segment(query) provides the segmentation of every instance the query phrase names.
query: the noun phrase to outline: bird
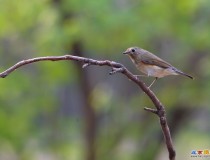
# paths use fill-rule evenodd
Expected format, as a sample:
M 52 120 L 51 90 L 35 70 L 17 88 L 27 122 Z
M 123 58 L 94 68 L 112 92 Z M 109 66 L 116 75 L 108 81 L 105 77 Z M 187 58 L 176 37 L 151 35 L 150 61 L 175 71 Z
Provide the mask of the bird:
M 151 87 L 158 78 L 160 78 L 171 75 L 180 75 L 193 79 L 193 77 L 192 76 L 181 71 L 176 68 L 169 63 L 160 58 L 152 53 L 144 49 L 137 47 L 130 47 L 124 52 L 122 53 L 129 56 L 131 60 L 135 65 L 137 69 L 143 73 L 145 75 L 136 75 L 139 76 L 148 76 L 155 77 L 155 80 L 150 84 L 149 88 Z

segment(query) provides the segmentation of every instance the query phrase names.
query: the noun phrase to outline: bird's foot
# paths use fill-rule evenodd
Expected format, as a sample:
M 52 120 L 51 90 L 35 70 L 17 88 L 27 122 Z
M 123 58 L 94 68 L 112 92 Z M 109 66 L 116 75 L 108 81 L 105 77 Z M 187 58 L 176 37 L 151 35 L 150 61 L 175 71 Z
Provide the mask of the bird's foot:
M 156 77 L 149 86 L 148 88 L 150 89 L 151 87 L 155 82 L 158 78 Z

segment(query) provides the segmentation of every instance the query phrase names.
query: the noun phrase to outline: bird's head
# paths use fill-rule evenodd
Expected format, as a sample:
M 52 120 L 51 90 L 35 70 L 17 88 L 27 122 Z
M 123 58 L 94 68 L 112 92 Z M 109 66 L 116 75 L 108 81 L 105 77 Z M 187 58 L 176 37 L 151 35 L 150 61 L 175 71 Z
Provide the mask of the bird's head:
M 140 48 L 136 47 L 132 47 L 128 48 L 125 52 L 122 53 L 126 55 L 127 55 L 133 60 L 137 59 L 139 56 L 140 53 L 141 55 Z
M 128 55 L 133 55 L 138 54 L 137 49 L 138 51 L 138 47 L 132 47 L 128 48 L 125 52 L 122 53 Z

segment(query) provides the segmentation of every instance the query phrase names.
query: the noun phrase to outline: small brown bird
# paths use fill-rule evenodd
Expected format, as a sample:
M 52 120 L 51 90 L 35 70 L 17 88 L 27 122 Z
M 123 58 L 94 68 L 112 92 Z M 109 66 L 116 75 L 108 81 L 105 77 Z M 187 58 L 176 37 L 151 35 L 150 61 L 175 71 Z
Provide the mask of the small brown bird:
M 136 47 L 130 47 L 124 52 L 122 53 L 128 55 L 139 71 L 143 72 L 145 75 L 154 77 L 156 78 L 149 87 L 151 87 L 154 82 L 159 78 L 161 78 L 170 75 L 182 75 L 190 78 L 193 79 L 193 77 L 183 72 L 172 66 L 172 65 L 146 50 Z

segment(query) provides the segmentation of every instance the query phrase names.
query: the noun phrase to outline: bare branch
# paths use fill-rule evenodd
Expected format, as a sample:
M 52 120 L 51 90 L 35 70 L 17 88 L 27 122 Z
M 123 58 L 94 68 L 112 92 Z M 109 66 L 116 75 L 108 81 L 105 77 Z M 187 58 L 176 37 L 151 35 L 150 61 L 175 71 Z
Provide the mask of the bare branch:
M 4 78 L 14 71 L 22 66 L 33 63 L 41 61 L 54 61 L 67 60 L 71 60 L 81 62 L 84 64 L 83 67 L 84 68 L 90 65 L 106 66 L 110 66 L 113 70 L 109 73 L 112 74 L 119 72 L 125 75 L 129 79 L 133 81 L 135 83 L 146 93 L 153 103 L 157 109 L 145 108 L 144 109 L 153 113 L 157 114 L 160 120 L 161 128 L 162 129 L 165 141 L 169 154 L 169 159 L 171 160 L 175 160 L 175 151 L 173 146 L 169 128 L 167 123 L 165 111 L 164 107 L 162 104 L 153 92 L 139 79 L 134 75 L 125 67 L 121 64 L 113 61 L 105 60 L 98 60 L 87 58 L 76 56 L 69 55 L 65 55 L 63 56 L 54 56 L 40 57 L 24 60 L 17 63 L 1 73 L 0 74 L 0 78 Z

